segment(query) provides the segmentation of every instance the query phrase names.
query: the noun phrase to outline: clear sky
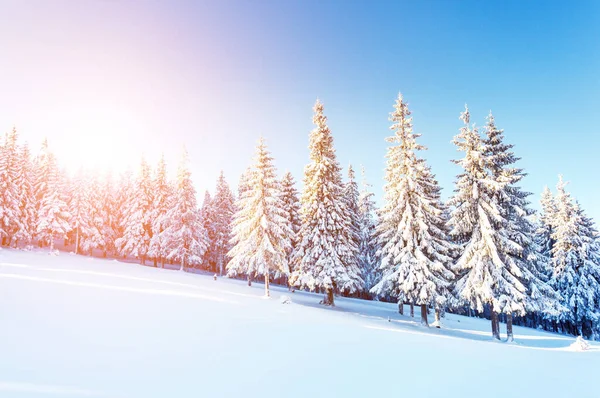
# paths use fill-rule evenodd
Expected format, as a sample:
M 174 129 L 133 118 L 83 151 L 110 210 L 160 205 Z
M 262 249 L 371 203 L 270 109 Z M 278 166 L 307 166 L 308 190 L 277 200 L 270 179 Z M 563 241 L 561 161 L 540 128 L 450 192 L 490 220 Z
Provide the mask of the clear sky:
M 280 172 L 289 168 L 299 181 L 308 158 L 307 146 L 315 98 L 323 100 L 341 164 L 363 165 L 380 199 L 389 119 L 396 95 L 401 91 L 413 111 L 415 130 L 423 135 L 421 142 L 429 147 L 425 155 L 444 188 L 445 197 L 451 194 L 457 169 L 449 160 L 459 156 L 451 142 L 460 127 L 459 114 L 467 102 L 474 120 L 482 126 L 490 108 L 529 175 L 522 185 L 533 194 L 536 208 L 543 185 L 555 186 L 559 172 L 570 182 L 569 188 L 590 214 L 600 221 L 599 177 L 600 128 L 597 122 L 600 106 L 600 2 L 596 1 L 310 1 L 257 1 L 47 0 L 0 0 L 0 132 L 15 126 L 36 151 L 44 135 L 65 166 L 103 166 L 110 160 L 118 171 L 130 163 L 136 166 L 142 153 L 153 163 L 163 151 L 173 172 L 184 143 L 190 154 L 193 176 L 199 190 L 212 189 L 221 168 L 234 188 L 252 156 L 258 136 L 265 135 Z

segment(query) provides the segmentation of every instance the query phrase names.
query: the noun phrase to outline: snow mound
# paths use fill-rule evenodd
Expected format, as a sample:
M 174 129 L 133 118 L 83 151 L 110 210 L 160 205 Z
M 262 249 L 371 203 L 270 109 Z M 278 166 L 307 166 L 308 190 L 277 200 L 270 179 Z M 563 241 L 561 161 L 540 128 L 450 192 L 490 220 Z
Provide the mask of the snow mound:
M 584 351 L 589 350 L 590 346 L 589 343 L 584 340 L 581 336 L 578 336 L 575 341 L 574 343 L 569 346 L 569 349 L 573 351 Z
M 440 321 L 435 321 L 429 326 L 436 328 L 441 328 L 442 325 Z
M 286 295 L 282 296 L 281 295 L 280 302 L 282 304 L 291 304 L 292 302 L 291 298 L 288 296 L 284 296 Z

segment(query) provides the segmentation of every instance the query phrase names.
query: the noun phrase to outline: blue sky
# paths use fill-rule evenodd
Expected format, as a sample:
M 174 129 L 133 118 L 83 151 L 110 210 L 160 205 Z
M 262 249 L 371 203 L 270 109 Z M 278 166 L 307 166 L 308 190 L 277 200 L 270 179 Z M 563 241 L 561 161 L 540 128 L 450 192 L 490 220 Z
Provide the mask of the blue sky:
M 242 170 L 249 164 L 258 136 L 265 135 L 280 170 L 290 169 L 299 181 L 308 158 L 307 147 L 314 101 L 318 97 L 324 102 L 341 164 L 364 165 L 377 194 L 381 198 L 388 119 L 395 98 L 401 90 L 413 113 L 415 129 L 429 148 L 424 154 L 444 188 L 445 197 L 450 195 L 458 169 L 449 160 L 459 156 L 451 142 L 460 127 L 459 114 L 467 102 L 474 121 L 483 126 L 490 108 L 528 174 L 522 185 L 532 193 L 536 208 L 543 185 L 554 186 L 561 172 L 587 212 L 600 221 L 599 187 L 597 173 L 600 132 L 595 118 L 600 108 L 600 2 L 519 1 L 223 1 L 215 2 L 96 0 L 16 1 L 0 0 L 0 13 L 5 17 L 0 27 L 0 89 L 0 129 L 7 131 L 14 125 L 35 150 L 46 135 L 51 146 L 70 168 L 80 163 L 100 167 L 112 162 L 117 169 L 137 163 L 142 152 L 153 163 L 163 151 L 173 171 L 184 143 L 191 155 L 193 177 L 199 190 L 212 189 L 221 168 L 234 187 Z

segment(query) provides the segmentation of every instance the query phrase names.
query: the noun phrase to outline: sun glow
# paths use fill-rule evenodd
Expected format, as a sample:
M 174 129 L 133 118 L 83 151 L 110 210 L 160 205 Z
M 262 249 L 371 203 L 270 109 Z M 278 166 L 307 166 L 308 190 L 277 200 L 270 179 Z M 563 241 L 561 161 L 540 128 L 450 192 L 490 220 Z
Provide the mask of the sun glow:
M 126 112 L 115 107 L 88 107 L 84 108 L 75 106 L 66 111 L 53 113 L 54 126 L 60 126 L 56 134 L 49 135 L 49 147 L 56 155 L 60 166 L 65 167 L 68 172 L 73 173 L 80 168 L 88 170 L 106 171 L 111 170 L 117 173 L 123 171 L 137 162 L 141 153 L 139 142 L 135 137 L 138 129 L 135 125 L 134 120 Z

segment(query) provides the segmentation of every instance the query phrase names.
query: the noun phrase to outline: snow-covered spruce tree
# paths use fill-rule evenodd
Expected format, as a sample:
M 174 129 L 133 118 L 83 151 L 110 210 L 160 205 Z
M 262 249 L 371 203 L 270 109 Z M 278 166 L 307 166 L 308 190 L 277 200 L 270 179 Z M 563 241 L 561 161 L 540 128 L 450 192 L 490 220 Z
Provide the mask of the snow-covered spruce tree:
M 451 246 L 444 229 L 439 229 L 443 224 L 443 212 L 439 197 L 439 188 L 425 161 L 417 156 L 417 152 L 426 149 L 415 140 L 421 135 L 413 133 L 412 120 L 408 106 L 400 93 L 390 118 L 393 123 L 390 129 L 394 131 L 394 135 L 385 139 L 392 144 L 387 151 L 386 183 L 384 187 L 385 203 L 380 212 L 380 218 L 377 231 L 380 245 L 382 280 L 371 289 L 374 294 L 393 296 L 399 298 L 399 306 L 404 300 L 421 306 L 421 323 L 428 325 L 427 306 L 443 299 L 453 275 L 448 268 L 451 261 Z
M 286 276 L 290 273 L 287 261 L 287 252 L 291 246 L 291 240 L 292 232 L 288 224 L 279 183 L 276 176 L 276 170 L 273 164 L 273 159 L 268 151 L 262 136 L 257 146 L 254 166 L 248 182 L 248 188 L 238 200 L 232 226 L 232 248 L 229 253 L 230 260 L 227 266 L 228 275 L 235 276 L 239 274 L 250 275 L 263 275 L 265 282 L 265 296 L 269 298 L 269 279 L 271 271 L 276 271 Z
M 36 158 L 35 167 L 36 181 L 35 186 L 36 198 L 38 198 L 38 204 L 36 218 L 36 234 L 37 238 L 41 244 L 49 244 L 51 252 L 54 250 L 54 238 L 59 237 L 64 238 L 70 230 L 69 220 L 71 216 L 68 210 L 68 206 L 63 198 L 63 181 L 58 168 L 54 154 L 48 148 L 47 140 L 44 140 L 40 154 Z
M 120 174 L 115 191 L 114 202 L 114 216 L 115 222 L 114 226 L 115 236 L 115 251 L 124 257 L 126 257 L 126 252 L 124 248 L 126 241 L 124 238 L 127 225 L 127 221 L 129 214 L 129 206 L 134 194 L 133 173 L 129 168 Z
M 84 237 L 90 234 L 89 217 L 91 213 L 87 194 L 88 190 L 88 186 L 83 169 L 79 168 L 69 185 L 69 199 L 68 204 L 69 212 L 71 216 L 70 221 L 70 226 L 72 238 L 75 245 L 74 254 L 80 253 Z
M 231 238 L 231 224 L 235 208 L 235 201 L 234 196 L 225 178 L 222 171 L 217 182 L 216 191 L 211 204 L 213 213 L 212 228 L 208 231 L 210 243 L 209 248 L 211 260 L 215 266 L 215 271 L 222 275 L 224 268 L 228 261 L 227 254 L 231 248 L 230 242 Z
M 238 199 L 242 197 L 246 191 L 247 191 L 251 188 L 250 186 L 250 182 L 249 182 L 252 177 L 252 171 L 251 167 L 248 167 L 240 176 L 240 178 L 238 184 Z
M 292 257 L 294 250 L 297 245 L 301 226 L 300 211 L 300 201 L 298 195 L 298 191 L 295 186 L 296 182 L 292 175 L 289 171 L 283 174 L 281 181 L 281 196 L 289 229 L 292 231 L 291 244 L 286 253 L 286 260 L 290 268 L 290 275 L 293 271 L 292 264 L 293 264 Z M 289 285 L 289 289 L 291 290 L 291 285 Z
M 557 295 L 546 282 L 547 280 L 544 274 L 545 260 L 539 253 L 539 248 L 534 238 L 536 226 L 529 220 L 535 212 L 529 207 L 528 197 L 530 193 L 524 191 L 517 185 L 525 175 L 522 169 L 513 166 L 519 160 L 512 151 L 513 146 L 504 142 L 503 130 L 497 128 L 491 111 L 485 128 L 486 137 L 483 141 L 484 153 L 488 170 L 492 179 L 497 183 L 495 199 L 501 214 L 505 222 L 497 226 L 505 229 L 509 240 L 504 242 L 497 248 L 506 267 L 500 268 L 503 277 L 498 280 L 502 282 L 507 281 L 509 285 L 505 288 L 499 283 L 497 299 L 500 311 L 506 314 L 508 342 L 513 340 L 512 323 L 513 311 L 523 316 L 526 311 L 537 311 L 541 309 L 549 310 L 558 308 L 555 302 Z M 520 287 L 521 283 L 526 287 L 527 299 L 522 299 Z
M 495 339 L 500 339 L 498 317 L 498 312 L 505 311 L 506 306 L 516 312 L 524 313 L 528 299 L 526 286 L 521 269 L 515 263 L 514 258 L 524 251 L 512 232 L 504 207 L 499 203 L 505 198 L 508 180 L 494 176 L 493 170 L 497 167 L 488 147 L 482 140 L 476 128 L 469 126 L 470 115 L 467 107 L 460 117 L 464 124 L 454 141 L 459 151 L 465 152 L 464 158 L 453 162 L 462 167 L 463 173 L 459 175 L 456 184 L 455 194 L 449 203 L 453 206 L 450 222 L 452 229 L 451 233 L 462 246 L 460 255 L 454 265 L 454 270 L 461 276 L 454 287 L 458 297 L 467 302 L 474 309 L 481 312 L 488 305 L 491 311 L 492 334 Z
M 86 210 L 87 212 L 86 216 L 88 225 L 88 233 L 83 235 L 80 241 L 81 245 L 81 251 L 90 255 L 93 255 L 93 250 L 105 247 L 102 232 L 104 220 L 103 211 L 104 205 L 102 201 L 100 184 L 96 173 L 90 171 L 87 181 L 87 187 L 85 191 Z
M 145 159 L 142 158 L 138 175 L 133 184 L 131 195 L 126 205 L 126 216 L 124 222 L 124 227 L 123 236 L 117 240 L 117 246 L 122 248 L 122 254 L 136 256 L 143 265 L 147 257 L 152 236 L 152 225 L 151 214 L 153 199 L 152 180 L 149 166 Z
M 35 232 L 35 217 L 36 213 L 35 208 L 34 177 L 32 160 L 28 146 L 26 142 L 20 149 L 19 154 L 19 163 L 17 177 L 17 184 L 19 188 L 19 224 L 14 236 L 15 244 L 22 242 L 27 246 L 31 245 Z
M 358 255 L 359 267 L 361 271 L 361 276 L 365 283 L 364 292 L 368 295 L 370 291 L 381 279 L 381 274 L 379 270 L 379 259 L 377 255 L 378 246 L 376 236 L 376 221 L 375 217 L 376 209 L 374 199 L 374 194 L 370 191 L 371 186 L 366 179 L 364 167 L 362 167 L 362 185 L 358 200 L 359 218 L 359 236 Z
M 212 199 L 209 191 L 205 191 L 203 202 L 200 211 L 200 218 L 204 228 L 206 230 L 208 238 L 209 246 L 204 254 L 202 264 L 203 268 L 209 270 L 213 270 L 214 272 L 215 266 L 210 248 L 211 244 L 211 239 L 214 235 L 214 212 L 212 208 Z
M 324 303 L 334 306 L 334 292 L 339 291 L 353 293 L 362 289 L 363 284 L 356 260 L 358 250 L 351 238 L 350 229 L 350 221 L 347 216 L 345 202 L 343 198 L 343 185 L 340 168 L 333 146 L 333 138 L 324 116 L 322 103 L 317 100 L 314 109 L 313 123 L 317 126 L 310 134 L 309 144 L 310 160 L 304 171 L 304 191 L 301 198 L 301 213 L 302 225 L 299 235 L 299 242 L 293 255 L 294 269 L 291 279 L 292 284 L 312 290 L 318 289 L 326 293 Z M 354 262 L 349 261 L 353 256 Z
M 360 195 L 354 169 L 349 164 L 347 173 L 348 181 L 344 184 L 343 195 L 342 197 L 345 202 L 346 214 L 349 224 L 349 236 L 353 247 L 356 247 L 356 253 L 349 259 L 359 271 L 362 279 L 362 268 L 360 266 L 359 254 L 360 238 L 360 221 L 359 198 Z M 361 289 L 358 293 L 362 293 L 364 290 L 364 282 Z
M 546 185 L 543 190 L 540 201 L 541 211 L 539 215 L 538 228 L 536 232 L 536 238 L 540 247 L 541 254 L 550 259 L 552 255 L 552 250 L 554 243 L 552 236 L 554 230 L 556 214 L 557 212 L 552 193 Z
M 567 309 L 559 320 L 566 324 L 571 333 L 583 336 L 585 327 L 589 336 L 600 316 L 598 305 L 600 301 L 600 256 L 596 231 L 591 220 L 584 215 L 578 204 L 574 203 L 570 195 L 565 189 L 565 184 L 560 176 L 557 188 L 557 194 L 555 198 L 556 212 L 555 229 L 552 235 L 554 242 L 552 250 L 552 260 L 553 272 L 552 283 L 562 296 L 564 305 Z
M 15 127 L 11 132 L 5 135 L 3 144 L 0 144 L 0 237 L 2 245 L 10 245 L 14 234 L 21 228 L 20 211 L 20 200 L 18 180 L 19 163 L 20 163 L 19 149 L 17 143 L 18 136 Z
M 188 165 L 188 156 L 185 149 L 178 170 L 176 186 L 174 191 L 172 205 L 167 214 L 169 225 L 163 232 L 164 237 L 164 242 L 167 242 L 169 251 L 168 259 L 181 263 L 181 270 L 185 271 L 190 267 L 196 267 L 201 265 L 203 257 L 208 245 L 208 237 L 200 218 L 200 212 L 197 205 L 195 188 L 193 186 Z
M 116 238 L 117 240 L 118 221 L 116 217 L 116 192 L 113 180 L 112 173 L 109 171 L 103 175 L 101 182 L 101 186 L 99 194 L 100 196 L 102 224 L 101 229 L 103 256 L 106 257 L 110 253 L 114 253 L 116 249 L 115 244 Z
M 172 187 L 168 179 L 166 164 L 163 154 L 160 158 L 153 180 L 153 201 L 151 213 L 152 231 L 153 232 L 150 244 L 148 255 L 154 259 L 154 267 L 160 262 L 162 268 L 164 268 L 164 262 L 168 254 L 168 242 L 165 240 L 166 236 L 163 232 L 168 227 L 168 211 L 172 205 Z

